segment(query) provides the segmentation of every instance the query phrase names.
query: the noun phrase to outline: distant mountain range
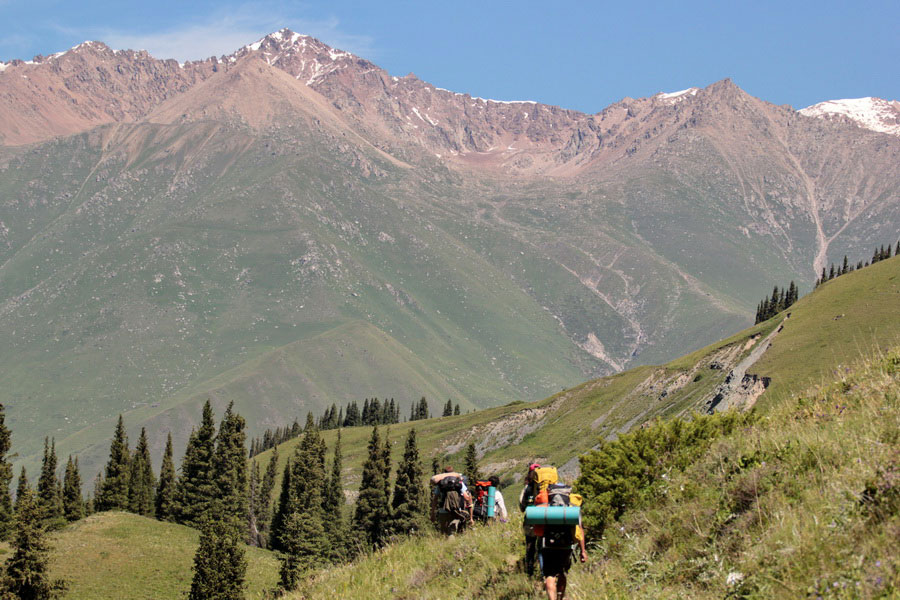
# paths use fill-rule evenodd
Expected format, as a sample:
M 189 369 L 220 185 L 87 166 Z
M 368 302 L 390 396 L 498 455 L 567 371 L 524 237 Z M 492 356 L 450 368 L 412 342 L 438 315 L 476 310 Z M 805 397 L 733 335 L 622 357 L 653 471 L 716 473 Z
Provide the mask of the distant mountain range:
M 794 280 L 806 291 L 827 262 L 871 256 L 872 246 L 896 241 L 900 225 L 900 140 L 893 129 L 898 103 L 869 100 L 834 116 L 829 104 L 798 111 L 751 97 L 727 79 L 701 88 L 620 101 L 593 115 L 535 103 L 486 100 L 437 88 L 411 75 L 397 78 L 364 59 L 284 29 L 227 56 L 182 64 L 89 41 L 63 53 L 0 65 L 0 332 L 8 342 L 0 350 L 0 400 L 7 405 L 19 454 L 30 460 L 46 435 L 55 436 L 61 453 L 79 452 L 89 469 L 103 459 L 115 416 L 123 411 L 132 434 L 148 425 L 158 453 L 167 429 L 183 444 L 205 398 L 236 402 L 254 434 L 337 402 L 394 396 L 403 407 L 424 394 L 439 407 L 450 396 L 466 409 L 540 398 L 590 377 L 681 355 L 750 323 L 756 303 L 775 286 Z

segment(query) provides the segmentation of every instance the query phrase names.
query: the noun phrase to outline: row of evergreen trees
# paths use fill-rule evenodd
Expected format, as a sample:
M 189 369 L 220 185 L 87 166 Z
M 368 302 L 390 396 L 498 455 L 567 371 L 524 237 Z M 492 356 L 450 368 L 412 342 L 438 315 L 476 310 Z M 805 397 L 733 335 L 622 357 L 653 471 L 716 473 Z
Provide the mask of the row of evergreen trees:
M 765 321 L 794 304 L 799 299 L 799 290 L 792 280 L 786 289 L 775 286 L 771 295 L 765 298 L 758 304 L 756 313 L 755 324 Z M 820 277 L 815 281 L 815 287 L 844 274 L 867 267 L 880 261 L 890 258 L 894 255 L 900 255 L 900 241 L 897 241 L 896 250 L 892 251 L 891 243 L 874 249 L 872 260 L 867 262 L 858 261 L 854 267 L 845 254 L 842 264 L 836 267 L 833 262 L 828 270 L 823 267 Z
M 399 404 L 392 399 L 382 401 L 377 398 L 371 400 L 365 399 L 361 409 L 356 401 L 349 402 L 345 408 L 332 404 L 315 422 L 318 430 L 330 430 L 345 427 L 384 425 L 401 423 Z M 304 428 L 295 420 L 291 426 L 267 429 L 261 437 L 251 440 L 249 457 L 253 457 L 303 434 Z M 423 397 L 418 401 L 411 404 L 409 422 L 430 418 L 431 414 L 427 399 Z M 444 406 L 442 416 L 460 415 L 460 407 L 458 403 L 454 404 L 449 399 Z
M 761 301 L 758 305 L 756 313 L 755 324 L 760 323 L 769 319 L 778 313 L 793 305 L 798 299 L 799 295 L 799 291 L 793 280 L 791 281 L 789 287 L 786 289 L 775 286 L 771 296 Z
M 820 277 L 816 280 L 816 287 L 830 280 L 850 272 L 864 268 L 876 263 L 891 258 L 893 254 L 900 256 L 900 241 L 897 241 L 896 250 L 892 252 L 891 244 L 883 245 L 875 249 L 871 261 L 864 262 L 861 260 L 856 263 L 855 267 L 849 263 L 847 256 L 845 254 L 842 264 L 836 268 L 833 262 L 827 270 L 823 267 Z

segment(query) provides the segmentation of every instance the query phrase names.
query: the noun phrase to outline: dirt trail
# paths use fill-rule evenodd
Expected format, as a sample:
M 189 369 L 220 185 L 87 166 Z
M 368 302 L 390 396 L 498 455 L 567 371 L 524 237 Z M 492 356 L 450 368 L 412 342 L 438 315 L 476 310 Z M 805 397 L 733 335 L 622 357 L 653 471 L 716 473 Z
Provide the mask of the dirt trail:
M 772 341 L 784 326 L 784 321 L 765 338 L 757 344 L 755 348 L 731 370 L 725 380 L 717 389 L 713 397 L 707 404 L 707 413 L 720 412 L 737 405 L 738 401 L 755 402 L 756 397 L 764 391 L 768 384 L 768 378 L 758 378 L 754 375 L 747 375 L 747 370 L 761 358 L 771 345 Z

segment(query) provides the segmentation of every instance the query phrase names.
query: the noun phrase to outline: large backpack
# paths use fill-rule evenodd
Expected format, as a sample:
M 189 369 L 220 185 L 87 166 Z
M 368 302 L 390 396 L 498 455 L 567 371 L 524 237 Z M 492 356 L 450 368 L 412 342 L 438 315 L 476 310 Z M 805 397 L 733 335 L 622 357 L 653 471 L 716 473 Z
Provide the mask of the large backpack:
M 491 481 L 475 481 L 472 497 L 473 495 L 473 517 L 478 520 L 487 521 L 488 506 L 487 504 L 489 492 L 489 487 L 491 487 Z
M 462 489 L 462 479 L 456 475 L 444 477 L 438 481 L 437 486 L 441 493 L 445 495 L 448 492 L 453 491 L 460 492 Z
M 562 483 L 558 483 L 558 473 L 556 467 L 543 467 L 536 470 L 536 479 L 540 490 L 536 496 L 535 505 L 542 506 L 570 506 L 571 487 Z M 574 527 L 563 525 L 534 525 L 534 534 L 541 539 L 542 547 L 550 549 L 569 549 L 575 542 Z

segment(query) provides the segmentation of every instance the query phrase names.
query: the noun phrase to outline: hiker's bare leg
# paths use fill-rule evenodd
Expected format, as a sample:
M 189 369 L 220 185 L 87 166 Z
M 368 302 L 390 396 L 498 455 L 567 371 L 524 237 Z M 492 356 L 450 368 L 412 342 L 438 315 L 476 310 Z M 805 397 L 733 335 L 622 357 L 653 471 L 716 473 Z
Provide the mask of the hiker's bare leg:
M 549 600 L 557 600 L 557 577 L 545 577 L 545 587 Z

